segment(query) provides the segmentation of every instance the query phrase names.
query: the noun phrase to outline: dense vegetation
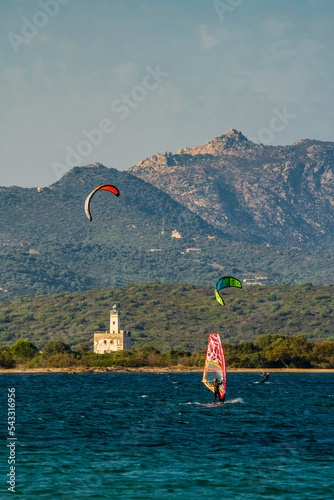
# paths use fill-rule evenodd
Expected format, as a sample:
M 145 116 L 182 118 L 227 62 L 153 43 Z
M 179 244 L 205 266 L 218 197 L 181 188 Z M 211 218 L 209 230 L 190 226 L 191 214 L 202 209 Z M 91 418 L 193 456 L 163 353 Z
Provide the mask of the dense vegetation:
M 222 273 L 234 275 L 241 279 L 265 276 L 268 284 L 298 283 L 308 281 L 314 284 L 331 284 L 334 278 L 333 261 L 330 250 L 307 251 L 296 248 L 271 247 L 233 240 L 172 199 L 160 190 L 128 173 L 101 167 L 75 167 L 60 180 L 48 188 L 41 189 L 12 187 L 0 189 L 0 208 L 2 215 L 0 239 L 0 263 L 1 269 L 0 300 L 13 299 L 23 295 L 31 296 L 68 292 L 145 282 L 214 284 Z M 114 183 L 120 190 L 120 198 L 115 197 L 106 192 L 101 192 L 96 195 L 92 204 L 93 222 L 88 222 L 83 209 L 84 201 L 88 193 L 96 186 L 106 182 Z M 177 231 L 182 238 L 172 237 L 173 231 Z
M 74 293 L 62 293 L 50 296 L 39 296 L 34 298 L 23 296 L 14 301 L 0 302 L 0 345 L 11 345 L 23 338 L 32 342 L 40 349 L 50 340 L 59 340 L 75 348 L 82 343 L 87 343 L 92 348 L 93 332 L 109 330 L 109 311 L 115 302 L 121 309 L 121 328 L 131 332 L 133 350 L 145 346 L 154 346 L 162 352 L 173 350 L 182 350 L 197 352 L 205 350 L 209 333 L 219 333 L 224 344 L 256 341 L 259 337 L 268 334 L 278 334 L 288 336 L 301 334 L 313 342 L 334 341 L 334 286 L 313 286 L 309 283 L 302 285 L 262 286 L 249 286 L 242 289 L 227 289 L 225 293 L 226 307 L 220 306 L 215 299 L 213 287 L 201 285 L 148 283 L 144 284 L 130 284 L 125 286 Z
M 0 353 L 0 368 L 12 368 L 17 364 L 32 368 L 67 368 L 120 367 L 167 367 L 204 368 L 205 352 L 195 353 L 188 351 L 171 350 L 163 354 L 153 346 L 145 346 L 133 351 L 119 351 L 109 354 L 100 355 L 89 352 L 87 344 L 80 344 L 76 351 L 72 351 L 68 345 L 59 341 L 50 341 L 43 347 L 43 351 L 38 353 L 35 345 L 25 340 L 20 340 L 11 347 L 2 347 Z M 303 336 L 266 335 L 261 337 L 256 341 L 224 346 L 227 366 L 231 368 L 334 368 L 334 342 L 311 343 Z

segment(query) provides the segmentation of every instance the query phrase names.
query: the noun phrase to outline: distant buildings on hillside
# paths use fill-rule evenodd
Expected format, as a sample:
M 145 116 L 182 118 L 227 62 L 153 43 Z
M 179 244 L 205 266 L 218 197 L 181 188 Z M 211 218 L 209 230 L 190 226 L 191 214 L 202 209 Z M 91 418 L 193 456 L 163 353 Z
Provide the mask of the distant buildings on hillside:
M 267 280 L 267 276 L 255 276 L 257 277 L 246 279 L 244 279 L 243 282 L 244 285 L 265 285 L 264 280 Z

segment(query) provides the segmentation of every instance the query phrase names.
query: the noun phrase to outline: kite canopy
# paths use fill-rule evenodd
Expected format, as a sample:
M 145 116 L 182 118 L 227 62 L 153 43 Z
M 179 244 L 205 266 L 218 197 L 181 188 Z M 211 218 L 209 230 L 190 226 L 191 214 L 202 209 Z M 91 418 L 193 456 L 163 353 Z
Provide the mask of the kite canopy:
M 240 281 L 235 278 L 231 277 L 222 277 L 216 282 L 215 289 L 215 293 L 216 299 L 221 305 L 225 305 L 222 295 L 220 291 L 225 288 L 230 287 L 237 287 L 242 288 L 242 285 Z
M 213 382 L 216 377 L 219 381 L 223 381 L 223 384 L 219 387 L 220 395 L 220 399 L 223 399 L 226 389 L 226 367 L 224 354 L 223 349 L 220 338 L 218 334 L 210 334 L 209 337 L 204 368 L 202 381 L 206 386 L 209 389 L 214 393 L 214 387 Z
M 87 218 L 91 221 L 92 219 L 90 211 L 90 203 L 92 198 L 97 191 L 101 190 L 105 190 L 110 192 L 114 194 L 118 197 L 119 195 L 119 190 L 114 186 L 110 184 L 103 184 L 94 189 L 87 197 L 85 203 L 85 211 Z

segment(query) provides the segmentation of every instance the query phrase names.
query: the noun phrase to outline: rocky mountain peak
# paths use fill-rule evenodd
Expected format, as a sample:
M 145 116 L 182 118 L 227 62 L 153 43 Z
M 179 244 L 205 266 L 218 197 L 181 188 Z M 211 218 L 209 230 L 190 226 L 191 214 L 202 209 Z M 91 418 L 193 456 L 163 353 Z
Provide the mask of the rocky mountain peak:
M 233 141 L 237 142 L 244 141 L 249 142 L 247 138 L 239 131 L 235 129 L 231 129 L 228 131 L 223 135 L 218 137 L 217 139 L 220 138 L 229 139 L 233 139 Z
M 213 139 L 202 146 L 180 149 L 175 156 L 170 152 L 150 157 L 131 168 L 129 172 L 154 185 L 213 225 L 236 238 L 253 238 L 255 242 L 261 239 L 272 244 L 281 244 L 285 242 L 295 245 L 314 243 L 330 238 L 333 231 L 334 209 L 334 143 L 305 139 L 295 143 L 291 146 L 268 146 L 258 145 L 250 141 L 239 131 L 232 129 L 224 134 Z
M 231 129 L 224 134 L 217 137 L 201 146 L 199 146 L 192 148 L 187 147 L 179 150 L 177 153 L 179 155 L 183 154 L 194 155 L 205 155 L 210 154 L 213 156 L 219 156 L 227 150 L 231 148 L 239 149 L 243 149 L 248 147 L 253 144 L 240 132 L 235 129 Z
M 101 167 L 106 168 L 104 164 L 103 166 L 103 164 L 99 162 L 94 162 L 96 163 L 86 165 L 86 167 L 90 167 L 92 168 L 97 167 Z
M 161 171 L 164 167 L 177 165 L 183 160 L 179 157 L 185 155 L 191 156 L 202 155 L 210 155 L 216 157 L 238 151 L 239 154 L 249 149 L 258 148 L 260 147 L 248 140 L 241 132 L 231 128 L 228 132 L 217 137 L 201 146 L 196 146 L 193 148 L 186 147 L 177 151 L 176 156 L 170 151 L 163 153 L 158 153 L 141 161 L 136 165 L 130 169 L 131 174 L 141 170 L 142 168 Z

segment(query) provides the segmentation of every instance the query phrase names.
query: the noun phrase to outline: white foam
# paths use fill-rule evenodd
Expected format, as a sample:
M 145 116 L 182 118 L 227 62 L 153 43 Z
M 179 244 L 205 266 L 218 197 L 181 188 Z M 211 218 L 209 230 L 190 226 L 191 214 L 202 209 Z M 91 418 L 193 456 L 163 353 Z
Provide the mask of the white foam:
M 240 403 L 244 404 L 244 402 L 242 398 L 236 398 L 236 399 L 225 401 L 225 403 L 229 403 L 231 404 L 236 403 Z

